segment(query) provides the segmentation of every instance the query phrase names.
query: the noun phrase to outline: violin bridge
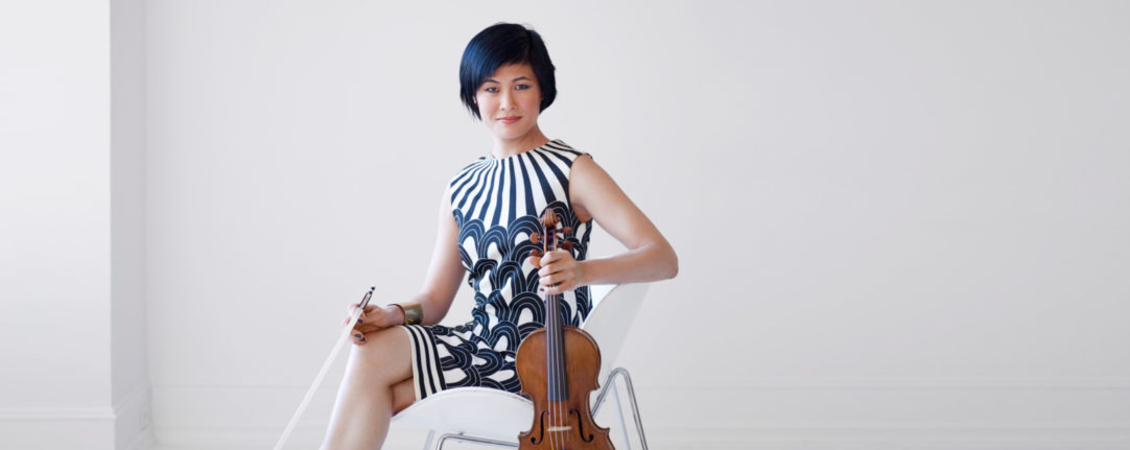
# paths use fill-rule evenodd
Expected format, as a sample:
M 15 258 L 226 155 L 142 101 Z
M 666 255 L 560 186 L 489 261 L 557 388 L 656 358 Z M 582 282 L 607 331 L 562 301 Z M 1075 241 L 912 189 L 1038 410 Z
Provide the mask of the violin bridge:
M 555 432 L 568 431 L 572 429 L 572 426 L 556 427 L 550 426 L 552 427 L 547 428 L 546 432 Z

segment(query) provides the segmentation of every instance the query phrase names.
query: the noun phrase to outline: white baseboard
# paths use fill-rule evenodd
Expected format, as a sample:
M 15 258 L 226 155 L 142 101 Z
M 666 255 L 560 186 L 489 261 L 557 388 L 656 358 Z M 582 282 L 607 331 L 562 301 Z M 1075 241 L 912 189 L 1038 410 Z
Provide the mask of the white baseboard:
M 115 448 L 119 450 L 150 450 L 155 444 L 151 423 L 151 390 L 149 382 L 146 380 L 139 383 L 113 405 L 114 417 Z
M 58 407 L 0 408 L 0 449 L 65 450 L 75 449 L 90 450 L 151 450 L 156 443 L 148 423 L 150 400 L 148 381 L 138 385 L 112 406 L 100 407 Z
M 0 448 L 7 449 L 65 450 L 73 449 L 96 450 L 114 450 L 113 411 L 110 406 L 104 407 L 68 407 L 4 408 L 0 409 Z

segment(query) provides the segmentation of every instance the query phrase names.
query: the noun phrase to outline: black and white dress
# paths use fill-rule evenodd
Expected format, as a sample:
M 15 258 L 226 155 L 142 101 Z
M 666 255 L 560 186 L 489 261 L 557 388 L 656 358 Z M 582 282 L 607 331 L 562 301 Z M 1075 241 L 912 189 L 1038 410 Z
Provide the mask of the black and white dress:
M 531 233 L 541 231 L 540 217 L 545 209 L 552 209 L 572 231 L 564 237 L 572 243 L 572 256 L 579 261 L 585 260 L 592 221 L 579 222 L 569 198 L 569 176 L 573 161 L 582 154 L 557 138 L 539 147 L 501 159 L 486 155 L 460 170 L 450 181 L 452 212 L 459 229 L 457 245 L 476 299 L 467 324 L 451 327 L 440 325 L 401 325 L 412 341 L 412 368 L 417 402 L 442 390 L 468 386 L 490 387 L 518 394 L 521 385 L 515 370 L 515 355 L 521 340 L 545 324 L 545 301 L 539 293 L 539 271 L 528 260 L 530 250 L 542 247 L 530 241 Z M 559 313 L 564 325 L 579 326 L 591 309 L 589 288 L 585 286 L 564 293 Z

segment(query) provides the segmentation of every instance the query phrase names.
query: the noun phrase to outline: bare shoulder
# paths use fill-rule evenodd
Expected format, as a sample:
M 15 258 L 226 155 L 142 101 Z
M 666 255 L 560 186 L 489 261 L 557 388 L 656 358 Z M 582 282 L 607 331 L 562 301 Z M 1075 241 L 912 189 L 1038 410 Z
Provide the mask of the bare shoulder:
M 574 159 L 571 169 L 569 188 L 574 210 L 581 221 L 592 219 L 599 221 L 612 215 L 618 209 L 628 207 L 634 207 L 626 195 L 607 172 L 587 154 L 582 154 Z
M 603 168 L 593 160 L 589 154 L 585 153 L 578 156 L 574 159 L 570 168 L 570 183 L 578 183 L 584 185 L 590 185 L 595 182 L 612 182 L 611 178 Z M 589 186 L 580 186 L 584 188 Z
M 584 153 L 574 158 L 570 168 L 570 184 L 569 188 L 571 200 L 571 205 L 579 221 L 586 222 L 594 218 L 587 206 L 587 200 L 592 194 L 592 185 L 598 177 L 608 177 L 607 173 L 595 162 L 589 154 Z
M 575 158 L 572 168 L 571 183 L 569 188 L 573 203 L 579 219 L 583 220 L 591 218 L 629 249 L 636 249 L 650 242 L 660 242 L 664 240 L 656 227 L 603 168 L 590 157 L 582 155 Z

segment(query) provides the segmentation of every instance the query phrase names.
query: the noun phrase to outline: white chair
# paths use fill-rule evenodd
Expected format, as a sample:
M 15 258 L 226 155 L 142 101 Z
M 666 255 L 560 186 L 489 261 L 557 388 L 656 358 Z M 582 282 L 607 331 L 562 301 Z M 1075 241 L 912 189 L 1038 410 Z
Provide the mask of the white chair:
M 513 448 L 518 448 L 518 434 L 530 428 L 534 415 L 532 402 L 523 396 L 492 388 L 460 387 L 439 392 L 411 405 L 392 417 L 391 423 L 430 430 L 423 449 L 431 450 L 437 433 L 441 434 L 434 447 L 440 450 L 447 439 Z M 597 397 L 591 403 L 595 417 L 608 393 L 612 392 L 625 442 L 630 443 L 615 379 L 621 377 L 626 387 L 639 439 L 643 450 L 648 450 L 631 379 L 626 369 L 612 367 L 648 289 L 650 283 L 633 283 L 611 286 L 590 286 L 594 306 L 581 327 L 597 341 L 601 352 L 600 391 L 591 393 Z

